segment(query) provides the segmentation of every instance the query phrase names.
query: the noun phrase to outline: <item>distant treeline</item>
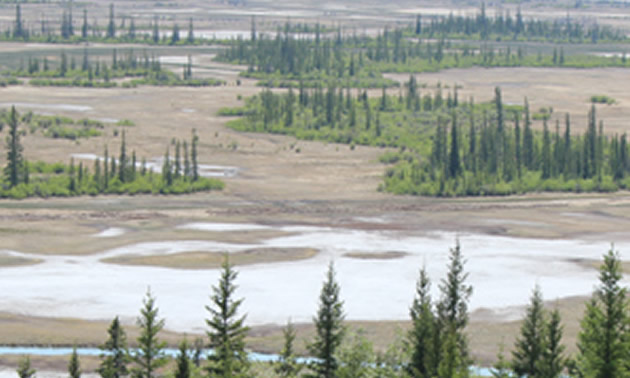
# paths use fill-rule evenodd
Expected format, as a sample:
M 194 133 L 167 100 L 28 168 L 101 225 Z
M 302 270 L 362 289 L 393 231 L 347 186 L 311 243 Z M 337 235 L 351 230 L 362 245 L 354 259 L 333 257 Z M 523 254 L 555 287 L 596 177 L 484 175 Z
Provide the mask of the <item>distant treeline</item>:
M 339 28 L 333 38 L 323 36 L 316 24 L 314 37 L 310 38 L 297 38 L 286 31 L 273 37 L 261 36 L 248 40 L 238 39 L 216 56 L 219 61 L 248 65 L 248 70 L 241 75 L 260 79 L 259 85 L 273 87 L 296 87 L 299 80 L 307 87 L 316 87 L 322 82 L 334 81 L 335 85 L 357 88 L 371 88 L 397 85 L 393 81 L 383 78 L 382 72 L 417 72 L 436 71 L 449 68 L 534 66 L 555 67 L 574 67 L 581 68 L 615 66 L 626 67 L 630 65 L 625 54 L 618 57 L 566 54 L 563 46 L 554 47 L 552 54 L 537 50 L 533 52 L 520 44 L 499 48 L 486 41 L 480 41 L 477 46 L 458 43 L 449 39 L 443 34 L 427 39 L 410 37 L 406 29 L 384 30 L 375 37 L 352 35 L 344 36 Z
M 566 18 L 557 18 L 553 20 L 544 20 L 532 18 L 525 20 L 519 7 L 514 18 L 509 11 L 504 12 L 497 10 L 494 17 L 487 16 L 485 4 L 483 1 L 478 15 L 470 16 L 455 15 L 451 12 L 448 16 L 436 17 L 430 17 L 428 21 L 419 14 L 416 18 L 415 24 L 409 31 L 417 36 L 434 37 L 445 37 L 455 39 L 472 39 L 495 40 L 507 39 L 520 40 L 531 40 L 547 42 L 594 43 L 602 41 L 611 42 L 625 41 L 629 38 L 623 30 L 608 26 L 600 25 L 594 20 L 588 23 L 571 18 L 568 11 Z
M 188 56 L 188 61 L 183 66 L 181 77 L 169 70 L 162 67 L 159 57 L 153 55 L 149 56 L 146 51 L 139 55 L 130 49 L 120 52 L 114 48 L 109 63 L 98 58 L 91 57 L 86 47 L 79 62 L 73 55 L 69 59 L 64 49 L 60 51 L 59 57 L 54 64 L 46 57 L 42 59 L 29 56 L 27 62 L 22 58 L 19 63 L 17 70 L 3 73 L 9 78 L 24 77 L 31 77 L 29 84 L 37 86 L 71 86 L 109 88 L 118 86 L 118 83 L 111 80 L 127 78 L 131 79 L 120 83 L 124 87 L 135 87 L 139 85 L 178 86 L 215 86 L 224 84 L 224 81 L 216 79 L 193 79 L 192 57 Z M 12 85 L 19 82 L 11 82 Z

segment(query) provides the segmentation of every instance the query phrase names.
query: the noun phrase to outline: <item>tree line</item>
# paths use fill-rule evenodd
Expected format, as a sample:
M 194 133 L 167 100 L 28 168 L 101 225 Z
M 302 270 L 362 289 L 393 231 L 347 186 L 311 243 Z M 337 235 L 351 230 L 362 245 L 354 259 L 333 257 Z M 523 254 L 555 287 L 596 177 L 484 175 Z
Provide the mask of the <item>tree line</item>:
M 624 41 L 627 37 L 621 30 L 595 22 L 588 24 L 577 19 L 572 19 L 567 11 L 566 18 L 556 18 L 552 20 L 544 20 L 531 18 L 526 20 L 523 16 L 519 5 L 514 18 L 509 11 L 496 10 L 494 17 L 489 17 L 486 13 L 486 6 L 482 1 L 478 14 L 469 16 L 455 15 L 451 12 L 448 16 L 432 17 L 427 21 L 417 14 L 415 24 L 409 29 L 413 34 L 425 36 L 431 38 L 437 36 L 447 36 L 451 38 L 465 39 L 478 38 L 483 40 L 504 38 L 513 39 L 577 43 L 596 43 L 602 41 Z
M 141 194 L 145 193 L 162 194 L 178 194 L 202 191 L 221 190 L 224 185 L 222 180 L 200 177 L 198 159 L 198 137 L 193 129 L 189 152 L 188 142 L 175 141 L 175 158 L 171 160 L 168 148 L 163 161 L 162 174 L 156 174 L 148 167 L 145 159 L 138 161 L 135 151 L 128 153 L 124 130 L 122 133 L 119 157 L 110 156 L 106 145 L 103 158 L 97 158 L 91 171 L 82 161 L 76 166 L 73 158 L 68 165 L 58 163 L 52 164 L 41 162 L 28 162 L 24 157 L 17 111 L 12 107 L 8 117 L 8 134 L 6 138 L 7 161 L 0 185 L 0 197 L 18 199 L 35 196 L 43 197 L 112 194 Z
M 552 54 L 517 43 L 513 46 L 497 46 L 489 40 L 480 41 L 477 45 L 458 44 L 444 33 L 433 36 L 421 31 L 418 35 L 410 34 L 408 29 L 401 27 L 391 30 L 386 28 L 373 37 L 365 35 L 344 34 L 339 27 L 336 32 L 323 33 L 318 23 L 312 35 L 296 36 L 290 33 L 291 28 L 288 22 L 284 29 L 278 29 L 275 35 L 259 35 L 248 40 L 238 38 L 216 56 L 221 61 L 247 65 L 248 69 L 243 76 L 261 79 L 259 85 L 279 87 L 296 86 L 300 80 L 310 87 L 315 87 L 321 82 L 334 81 L 336 86 L 367 87 L 396 86 L 395 82 L 384 79 L 381 74 L 385 72 L 415 72 L 436 71 L 449 68 L 535 66 L 595 67 L 608 66 L 627 66 L 628 62 L 625 53 L 620 58 L 570 54 L 566 55 L 562 46 L 555 46 Z
M 111 59 L 109 63 L 100 56 L 96 59 L 90 55 L 88 48 L 84 48 L 81 58 L 77 59 L 74 54 L 69 57 L 64 50 L 60 50 L 58 63 L 53 65 L 46 56 L 42 59 L 29 56 L 26 63 L 22 57 L 16 70 L 7 73 L 14 77 L 31 77 L 30 84 L 40 86 L 72 86 L 95 87 L 113 87 L 119 85 L 112 79 L 131 78 L 131 80 L 122 83 L 122 87 L 134 87 L 138 85 L 164 85 L 207 86 L 224 84 L 222 80 L 212 79 L 201 79 L 193 78 L 192 58 L 188 55 L 188 62 L 184 64 L 181 77 L 162 67 L 159 57 L 153 55 L 149 56 L 145 50 L 142 54 L 137 54 L 131 49 L 120 51 L 114 48 L 111 54 Z
M 468 321 L 468 305 L 473 288 L 466 282 L 468 275 L 459 242 L 450 250 L 446 276 L 440 281 L 438 301 L 431 298 L 431 284 L 426 268 L 420 270 L 414 298 L 410 307 L 411 326 L 402 339 L 395 342 L 388 351 L 375 357 L 370 343 L 361 335 L 352 337 L 345 322 L 344 302 L 341 298 L 333 262 L 329 266 L 320 292 L 318 309 L 313 319 L 315 333 L 308 343 L 309 359 L 298 359 L 294 351 L 295 327 L 289 322 L 283 332 L 284 346 L 273 366 L 275 376 L 284 377 L 358 378 L 365 377 L 426 377 L 449 378 L 471 376 L 472 357 L 465 331 Z M 502 347 L 491 373 L 496 377 L 533 377 L 556 378 L 567 372 L 574 377 L 623 377 L 630 373 L 626 361 L 630 348 L 627 342 L 630 314 L 626 288 L 621 286 L 622 274 L 620 255 L 611 248 L 604 257 L 600 270 L 599 283 L 586 307 L 577 340 L 578 351 L 575 356 L 567 357 L 562 339 L 563 327 L 558 309 L 548 311 L 543 306 L 542 292 L 538 286 L 534 289 L 509 361 L 505 358 Z M 251 377 L 257 376 L 247 356 L 245 338 L 249 329 L 246 325 L 246 316 L 239 313 L 244 299 L 236 297 L 237 275 L 226 254 L 218 284 L 212 287 L 209 305 L 204 307 L 208 313 L 206 339 L 196 338 L 192 347 L 185 338 L 180 344 L 172 375 L 179 378 L 204 376 L 213 377 Z M 137 321 L 140 331 L 135 348 L 129 349 L 125 332 L 118 317 L 114 318 L 107 332 L 109 337 L 102 346 L 101 363 L 97 371 L 103 377 L 152 377 L 164 375 L 168 359 L 165 354 L 166 343 L 158 339 L 166 321 L 160 317 L 155 298 L 149 290 L 146 295 Z M 81 373 L 78 355 L 75 348 L 68 364 L 70 377 L 79 377 Z M 19 377 L 32 377 L 35 371 L 30 367 L 30 360 L 25 357 L 18 369 Z
M 189 18 L 184 25 L 174 22 L 170 30 L 170 35 L 166 35 L 161 28 L 157 14 L 149 25 L 136 25 L 134 16 L 116 17 L 114 4 L 110 2 L 108 19 L 106 26 L 99 26 L 96 19 L 89 23 L 87 9 L 83 9 L 80 19 L 77 23 L 73 15 L 73 3 L 64 4 L 59 21 L 53 23 L 50 19 L 43 17 L 37 22 L 28 22 L 22 18 L 21 4 L 17 3 L 15 9 L 15 17 L 12 27 L 6 29 L 0 36 L 5 40 L 16 40 L 50 42 L 56 43 L 61 42 L 86 42 L 131 43 L 162 44 L 169 45 L 193 45 L 201 42 L 194 34 L 193 18 Z

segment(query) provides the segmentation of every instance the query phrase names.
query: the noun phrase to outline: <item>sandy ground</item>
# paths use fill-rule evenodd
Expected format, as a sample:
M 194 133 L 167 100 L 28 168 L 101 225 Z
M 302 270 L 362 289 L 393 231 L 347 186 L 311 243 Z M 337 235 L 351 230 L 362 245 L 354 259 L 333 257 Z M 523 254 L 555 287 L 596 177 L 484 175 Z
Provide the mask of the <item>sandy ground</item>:
M 489 68 L 455 69 L 434 73 L 427 73 L 415 76 L 419 82 L 428 86 L 425 90 L 433 94 L 438 83 L 452 87 L 456 85 L 462 86 L 459 92 L 460 99 L 467 100 L 472 96 L 476 102 L 491 101 L 494 97 L 494 88 L 498 86 L 502 89 L 502 96 L 505 103 L 522 105 L 526 96 L 532 113 L 543 107 L 553 107 L 554 113 L 549 123 L 552 128 L 556 119 L 560 120 L 561 129 L 564 129 L 564 118 L 566 113 L 570 113 L 572 130 L 582 133 L 587 127 L 587 114 L 590 109 L 590 96 L 595 95 L 608 95 L 618 102 L 613 105 L 597 105 L 597 118 L 604 121 L 605 131 L 609 134 L 622 134 L 630 131 L 627 120 L 630 116 L 630 98 L 624 81 L 618 79 L 628 75 L 630 71 L 622 68 L 612 68 L 602 69 L 534 68 L 524 67 L 522 68 Z M 409 74 L 387 74 L 384 76 L 403 82 L 409 80 Z M 542 129 L 542 122 L 533 121 L 535 125 Z

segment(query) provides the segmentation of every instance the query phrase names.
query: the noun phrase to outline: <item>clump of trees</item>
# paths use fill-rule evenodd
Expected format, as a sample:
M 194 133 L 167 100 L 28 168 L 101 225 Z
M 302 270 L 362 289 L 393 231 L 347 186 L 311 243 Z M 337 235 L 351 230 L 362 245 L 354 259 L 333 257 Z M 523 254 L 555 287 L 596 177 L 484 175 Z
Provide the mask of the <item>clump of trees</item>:
M 288 134 L 301 139 L 398 148 L 398 152 L 388 152 L 380 159 L 385 163 L 396 165 L 387 169 L 380 189 L 394 193 L 436 196 L 503 195 L 536 191 L 561 191 L 572 192 L 613 191 L 630 187 L 630 151 L 625 134 L 611 137 L 604 135 L 603 122 L 597 119 L 595 104 L 590 109 L 586 131 L 582 136 L 572 132 L 570 115 L 565 115 L 562 124 L 558 118 L 553 129 L 549 125 L 550 109 L 531 113 L 526 98 L 523 106 L 504 105 L 500 88 L 496 88 L 493 102 L 480 104 L 459 99 L 457 85 L 445 93 L 440 85 L 433 93 L 422 88 L 412 75 L 403 90 L 394 95 L 384 89 L 381 96 L 369 98 L 366 92 L 356 94 L 348 88 L 341 88 L 334 85 L 310 89 L 300 86 L 297 93 L 291 89 L 280 95 L 267 90 L 247 100 L 244 108 L 222 109 L 219 114 L 244 116 L 227 124 L 240 131 Z M 535 130 L 534 122 L 542 123 L 542 132 Z
M 187 142 L 176 141 L 175 146 L 175 157 L 172 161 L 167 148 L 161 174 L 155 174 L 144 159 L 139 163 L 134 150 L 129 155 L 126 142 L 126 133 L 122 131 L 119 157 L 110 156 L 106 145 L 103 158 L 97 158 L 91 171 L 82 161 L 77 166 L 72 158 L 69 165 L 59 163 L 29 162 L 24 158 L 17 112 L 13 106 L 8 117 L 9 132 L 6 141 L 7 161 L 2 179 L 0 179 L 0 197 L 20 199 L 35 196 L 44 197 L 59 196 L 63 197 L 83 195 L 116 194 L 181 194 L 201 191 L 220 190 L 225 186 L 219 179 L 200 177 L 198 165 L 198 137 L 193 130 L 190 155 Z M 182 155 L 180 146 L 184 146 Z

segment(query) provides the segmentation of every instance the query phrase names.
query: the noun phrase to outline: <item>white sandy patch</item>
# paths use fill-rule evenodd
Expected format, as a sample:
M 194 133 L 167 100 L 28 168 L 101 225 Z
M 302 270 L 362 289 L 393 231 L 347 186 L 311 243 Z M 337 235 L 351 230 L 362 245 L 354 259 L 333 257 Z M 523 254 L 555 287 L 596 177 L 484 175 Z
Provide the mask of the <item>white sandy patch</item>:
M 169 64 L 174 64 L 183 65 L 188 63 L 188 57 L 186 56 L 160 56 L 159 59 L 160 63 Z
M 239 167 L 216 165 L 202 164 L 198 164 L 198 172 L 201 177 L 212 177 L 216 178 L 235 177 L 239 171 Z M 160 157 L 161 158 L 155 158 L 146 161 L 146 168 L 156 173 L 161 173 L 163 165 L 164 158 Z M 75 153 L 70 156 L 76 159 L 91 160 L 99 159 L 103 162 L 103 157 L 90 153 Z M 142 167 L 142 162 L 137 162 L 135 167 L 140 168 Z
M 108 238 L 120 236 L 127 232 L 124 228 L 112 227 L 102 231 L 99 233 L 93 235 L 94 237 L 103 238 Z
M 272 228 L 268 226 L 254 224 L 236 223 L 190 223 L 176 227 L 179 229 L 183 229 L 203 231 L 231 231 L 254 230 L 266 230 Z
M 9 107 L 14 106 L 17 108 L 30 108 L 34 109 L 57 110 L 65 111 L 82 112 L 86 112 L 92 110 L 92 107 L 84 105 L 62 104 L 44 104 L 36 103 L 16 102 L 14 103 L 7 102 L 3 103 L 0 103 L 0 107 Z
M 220 272 L 216 269 L 195 271 L 139 266 L 121 266 L 99 262 L 101 258 L 129 255 L 169 254 L 190 251 L 220 251 L 231 252 L 262 247 L 306 247 L 318 249 L 321 253 L 307 260 L 244 266 L 239 268 L 237 296 L 245 298 L 242 310 L 248 314 L 248 323 L 254 325 L 269 323 L 284 324 L 289 317 L 296 322 L 309 322 L 316 310 L 318 296 L 328 263 L 334 261 L 348 320 L 403 320 L 408 318 L 408 309 L 413 297 L 418 271 L 425 264 L 431 278 L 434 298 L 438 298 L 438 282 L 445 276 L 449 250 L 458 235 L 444 232 L 423 237 L 420 229 L 415 237 L 408 231 L 370 231 L 294 226 L 286 226 L 277 230 L 293 230 L 297 234 L 268 239 L 259 244 L 231 244 L 208 241 L 162 241 L 134 244 L 89 256 L 37 256 L 45 260 L 42 264 L 8 270 L 0 276 L 0 284 L 4 294 L 0 310 L 43 316 L 79 316 L 86 319 L 110 319 L 117 314 L 130 323 L 135 317 L 148 286 L 154 291 L 162 315 L 166 317 L 168 328 L 181 331 L 199 331 L 203 329 L 210 289 L 218 280 Z M 532 288 L 539 283 L 546 299 L 589 294 L 597 282 L 597 271 L 583 268 L 571 258 L 599 259 L 610 247 L 606 242 L 589 243 L 577 240 L 556 241 L 475 235 L 460 235 L 469 281 L 475 287 L 470 308 L 503 309 L 528 303 Z M 370 253 L 393 251 L 408 253 L 403 258 L 388 260 L 364 260 L 341 258 L 348 251 Z M 630 243 L 617 243 L 621 251 L 630 251 Z M 216 225 L 199 228 L 226 229 Z

